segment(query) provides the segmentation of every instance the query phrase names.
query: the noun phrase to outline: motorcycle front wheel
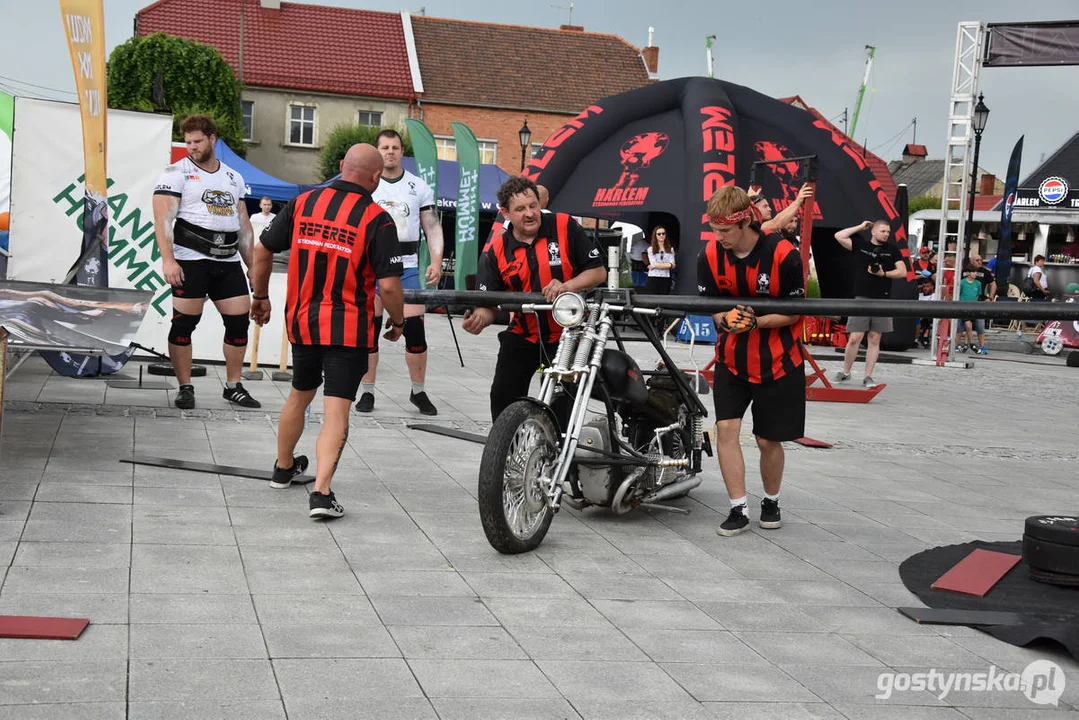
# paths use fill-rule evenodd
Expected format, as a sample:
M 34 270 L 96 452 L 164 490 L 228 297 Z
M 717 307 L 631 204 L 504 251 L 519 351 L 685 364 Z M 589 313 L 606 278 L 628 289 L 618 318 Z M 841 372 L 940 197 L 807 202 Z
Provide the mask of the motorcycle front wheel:
M 541 479 L 549 474 L 558 456 L 560 433 L 552 418 L 540 407 L 528 401 L 518 401 L 509 406 L 500 414 L 489 433 L 481 462 L 478 485 L 478 502 L 482 527 L 491 546 L 503 554 L 516 554 L 533 550 L 543 541 L 553 518 Z

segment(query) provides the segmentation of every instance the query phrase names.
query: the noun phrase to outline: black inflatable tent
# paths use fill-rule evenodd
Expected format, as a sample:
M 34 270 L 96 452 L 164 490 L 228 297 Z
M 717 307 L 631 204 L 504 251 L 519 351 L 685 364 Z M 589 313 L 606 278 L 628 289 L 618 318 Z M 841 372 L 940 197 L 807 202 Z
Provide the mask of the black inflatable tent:
M 647 228 L 661 222 L 671 227 L 678 243 L 678 262 L 681 268 L 693 268 L 702 241 L 712 237 L 705 215 L 706 202 L 715 189 L 728 183 L 748 187 L 753 162 L 816 155 L 820 166 L 812 248 L 823 296 L 845 297 L 851 294 L 850 254 L 839 247 L 832 236 L 836 230 L 865 220 L 888 219 L 893 223 L 893 237 L 909 258 L 906 235 L 893 203 L 850 140 L 808 112 L 745 87 L 710 78 L 684 78 L 662 82 L 599 101 L 551 135 L 526 168 L 525 174 L 550 189 L 552 209 L 593 217 L 618 218 Z M 793 200 L 801 183 L 796 162 L 761 165 L 754 178 L 777 211 Z M 676 293 L 696 294 L 695 272 L 679 272 Z

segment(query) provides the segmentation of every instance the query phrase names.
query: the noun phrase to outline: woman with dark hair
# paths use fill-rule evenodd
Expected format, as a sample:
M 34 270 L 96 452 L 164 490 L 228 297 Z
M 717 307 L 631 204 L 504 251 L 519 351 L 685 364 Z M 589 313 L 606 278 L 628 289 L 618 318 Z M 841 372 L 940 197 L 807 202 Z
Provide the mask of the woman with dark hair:
M 648 276 L 645 286 L 645 294 L 653 295 L 666 295 L 671 293 L 671 274 L 675 267 L 675 254 L 669 242 L 667 229 L 661 225 L 657 225 L 653 230 L 651 236 L 651 245 L 648 251 Z

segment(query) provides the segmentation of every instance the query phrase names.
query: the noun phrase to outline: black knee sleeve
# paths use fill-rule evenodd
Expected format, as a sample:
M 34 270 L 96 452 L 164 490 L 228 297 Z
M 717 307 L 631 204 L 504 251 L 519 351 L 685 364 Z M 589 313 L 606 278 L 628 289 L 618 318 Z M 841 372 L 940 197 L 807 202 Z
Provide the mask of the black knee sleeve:
M 423 315 L 422 316 L 406 317 L 404 321 L 403 334 L 405 342 L 405 352 L 411 354 L 421 354 L 427 351 L 424 319 Z
M 224 327 L 224 344 L 239 347 L 245 347 L 248 342 L 249 314 L 245 313 L 237 315 L 222 315 Z
M 193 332 L 201 318 L 201 313 L 197 315 L 184 314 L 174 310 L 170 331 L 168 337 L 168 343 L 179 346 L 190 346 Z

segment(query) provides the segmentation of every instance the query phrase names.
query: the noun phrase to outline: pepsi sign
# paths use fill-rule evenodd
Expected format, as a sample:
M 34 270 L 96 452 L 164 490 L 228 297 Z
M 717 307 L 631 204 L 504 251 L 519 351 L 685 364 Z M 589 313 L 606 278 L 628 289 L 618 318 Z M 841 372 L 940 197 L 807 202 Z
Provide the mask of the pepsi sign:
M 1038 195 L 1041 200 L 1047 204 L 1052 205 L 1056 205 L 1062 202 L 1068 196 L 1069 188 L 1067 181 L 1057 175 L 1043 180 L 1038 189 Z
M 1011 197 L 1005 198 L 1005 207 L 1010 202 L 1015 209 L 1029 210 L 1070 210 L 1079 209 L 1079 188 L 1073 188 L 1065 177 L 1057 175 L 1051 175 L 1043 179 L 1037 186 L 1023 187 L 1018 188 L 1013 201 Z

